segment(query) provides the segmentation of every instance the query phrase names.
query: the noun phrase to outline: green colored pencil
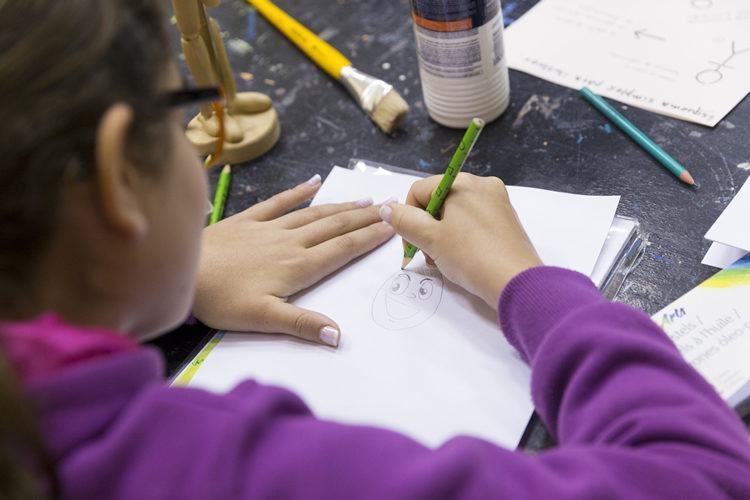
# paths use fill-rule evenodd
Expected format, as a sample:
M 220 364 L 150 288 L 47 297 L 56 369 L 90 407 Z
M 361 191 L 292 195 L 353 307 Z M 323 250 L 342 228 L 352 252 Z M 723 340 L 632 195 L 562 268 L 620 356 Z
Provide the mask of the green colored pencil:
M 586 87 L 582 87 L 580 91 L 581 95 L 593 106 L 610 120 L 620 129 L 666 168 L 683 182 L 692 186 L 696 186 L 694 179 L 684 166 L 677 161 L 609 104 L 601 97 Z
M 436 218 L 446 199 L 454 181 L 461 170 L 467 158 L 478 139 L 481 132 L 485 125 L 485 121 L 479 118 L 474 118 L 469 125 L 440 182 L 437 188 L 431 197 L 426 210 L 431 215 Z M 419 248 L 409 243 L 404 247 L 404 257 L 402 263 L 402 270 L 406 267 L 416 254 Z
M 214 208 L 210 218 L 209 225 L 215 224 L 221 220 L 223 215 L 225 205 L 229 190 L 231 178 L 231 165 L 225 165 L 220 175 L 213 204 Z

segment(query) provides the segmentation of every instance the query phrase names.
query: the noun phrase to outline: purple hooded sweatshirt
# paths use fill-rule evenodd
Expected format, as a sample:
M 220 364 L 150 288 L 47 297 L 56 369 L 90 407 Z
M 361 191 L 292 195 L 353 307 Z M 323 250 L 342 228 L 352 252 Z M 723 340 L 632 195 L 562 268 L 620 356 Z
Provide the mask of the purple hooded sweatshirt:
M 164 385 L 162 360 L 156 351 L 143 347 L 112 349 L 110 345 L 48 374 L 26 379 L 26 389 L 37 406 L 48 448 L 56 462 L 65 498 L 84 499 L 397 498 L 623 499 L 646 498 L 681 499 L 750 498 L 750 445 L 744 424 L 696 371 L 686 364 L 667 336 L 644 313 L 605 300 L 586 276 L 560 269 L 545 267 L 525 271 L 508 285 L 500 300 L 498 317 L 504 334 L 532 366 L 532 393 L 536 408 L 560 446 L 537 454 L 508 450 L 472 437 L 457 437 L 431 450 L 404 436 L 376 428 L 335 424 L 317 419 L 299 398 L 286 390 L 246 381 L 225 395 Z M 22 352 L 17 335 L 11 352 Z M 34 323 L 25 323 L 25 330 L 36 328 Z

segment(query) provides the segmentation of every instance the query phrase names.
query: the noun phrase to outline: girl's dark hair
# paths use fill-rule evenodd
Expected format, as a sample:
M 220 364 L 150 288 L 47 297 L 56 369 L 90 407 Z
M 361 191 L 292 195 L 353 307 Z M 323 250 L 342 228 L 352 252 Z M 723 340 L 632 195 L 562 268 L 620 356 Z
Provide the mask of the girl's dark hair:
M 130 132 L 129 153 L 135 164 L 154 165 L 166 139 L 165 113 L 160 104 L 159 94 L 164 91 L 164 81 L 171 55 L 161 0 L 0 0 L 0 221 L 0 305 L 16 304 L 29 294 L 21 293 L 33 277 L 36 262 L 54 231 L 60 190 L 67 181 L 89 177 L 93 173 L 96 129 L 103 114 L 113 103 L 126 102 L 136 110 L 136 122 Z
M 39 261 L 55 232 L 61 191 L 66 184 L 88 179 L 93 175 L 96 129 L 103 114 L 113 103 L 126 102 L 135 109 L 135 122 L 129 132 L 127 153 L 134 164 L 156 169 L 158 157 L 169 151 L 166 111 L 160 103 L 171 55 L 169 37 L 161 0 L 0 0 L 0 221 L 0 320 L 8 320 L 28 309 Z M 0 387 L 0 405 L 3 409 L 0 449 L 0 498 L 27 498 L 33 490 L 46 497 L 45 490 L 29 483 L 31 473 L 45 470 L 36 429 L 16 389 L 4 382 Z M 5 380 L 5 361 L 0 359 L 0 379 Z

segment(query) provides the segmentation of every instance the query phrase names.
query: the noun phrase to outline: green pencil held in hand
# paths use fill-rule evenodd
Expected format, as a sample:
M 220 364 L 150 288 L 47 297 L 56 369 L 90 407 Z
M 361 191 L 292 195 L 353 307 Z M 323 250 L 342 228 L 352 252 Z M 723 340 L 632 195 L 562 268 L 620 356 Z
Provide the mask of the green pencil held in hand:
M 436 219 L 449 193 L 453 183 L 458 175 L 471 151 L 478 139 L 481 132 L 485 125 L 485 121 L 479 118 L 473 118 L 449 164 L 436 190 L 431 197 L 426 210 L 429 214 Z M 402 269 L 406 267 L 416 254 L 419 248 L 411 244 L 406 244 L 404 251 L 404 257 L 402 263 Z
M 219 222 L 222 218 L 226 201 L 228 195 L 231 178 L 231 169 L 230 165 L 225 165 L 220 175 L 217 187 L 213 204 L 214 208 L 209 221 L 209 225 Z

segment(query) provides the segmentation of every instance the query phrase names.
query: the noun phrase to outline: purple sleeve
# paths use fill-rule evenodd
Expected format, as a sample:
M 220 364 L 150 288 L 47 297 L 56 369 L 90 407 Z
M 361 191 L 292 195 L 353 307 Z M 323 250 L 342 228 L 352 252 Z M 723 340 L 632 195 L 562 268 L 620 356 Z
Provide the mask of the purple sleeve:
M 287 391 L 245 382 L 225 397 L 191 389 L 154 388 L 138 396 L 111 435 L 124 436 L 117 457 L 143 473 L 130 484 L 150 484 L 157 492 L 159 484 L 178 497 L 341 498 L 556 498 L 750 498 L 750 455 L 747 433 L 740 421 L 699 375 L 685 363 L 663 332 L 644 313 L 605 301 L 585 276 L 561 269 L 537 267 L 514 279 L 503 294 L 499 315 L 505 334 L 533 366 L 533 397 L 539 412 L 561 446 L 537 455 L 503 449 L 479 440 L 460 436 L 432 451 L 404 436 L 374 428 L 338 425 L 316 419 L 299 399 Z

